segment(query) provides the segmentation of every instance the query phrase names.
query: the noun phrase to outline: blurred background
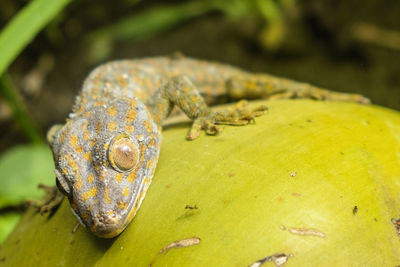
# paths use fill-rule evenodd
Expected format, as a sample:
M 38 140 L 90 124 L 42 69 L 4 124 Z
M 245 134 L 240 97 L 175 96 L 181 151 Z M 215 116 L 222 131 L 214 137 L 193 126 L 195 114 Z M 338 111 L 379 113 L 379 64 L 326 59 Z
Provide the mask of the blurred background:
M 95 1 L 83 0 L 0 0 L 0 237 L 0 243 L 16 223 L 25 206 L 26 199 L 33 199 L 43 195 L 37 188 L 38 183 L 54 184 L 53 165 L 51 154 L 45 142 L 45 133 L 52 124 L 64 122 L 86 75 L 97 65 L 111 60 L 166 55 L 180 52 L 187 56 L 228 63 L 253 72 L 267 72 L 275 75 L 306 82 L 337 91 L 360 93 L 370 98 L 374 104 L 398 110 L 400 105 L 400 2 L 396 0 L 232 0 L 190 0 L 186 1 L 158 0 L 99 0 Z

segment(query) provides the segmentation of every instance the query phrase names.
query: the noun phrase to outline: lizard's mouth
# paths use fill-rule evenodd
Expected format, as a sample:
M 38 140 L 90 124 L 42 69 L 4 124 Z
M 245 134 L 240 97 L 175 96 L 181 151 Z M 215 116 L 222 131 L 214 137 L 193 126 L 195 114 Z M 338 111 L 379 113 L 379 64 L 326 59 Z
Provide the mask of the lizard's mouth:
M 103 238 L 112 238 L 118 235 L 125 229 L 126 225 L 123 219 L 119 217 L 121 216 L 116 215 L 114 211 L 110 211 L 105 213 L 99 213 L 95 216 L 93 220 L 93 224 L 91 227 L 92 232 L 96 235 Z

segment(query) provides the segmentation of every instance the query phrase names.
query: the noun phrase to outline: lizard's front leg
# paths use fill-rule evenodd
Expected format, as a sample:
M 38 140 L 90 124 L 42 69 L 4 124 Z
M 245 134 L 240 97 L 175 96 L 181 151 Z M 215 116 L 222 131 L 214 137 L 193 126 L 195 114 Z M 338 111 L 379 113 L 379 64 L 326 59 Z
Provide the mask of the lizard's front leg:
M 252 110 L 247 109 L 246 102 L 239 102 L 233 110 L 214 111 L 209 108 L 200 94 L 191 81 L 185 76 L 177 76 L 172 78 L 159 90 L 152 103 L 147 104 L 156 122 L 160 125 L 162 120 L 169 115 L 174 105 L 177 105 L 189 118 L 193 120 L 193 124 L 186 138 L 190 140 L 196 139 L 199 135 L 201 130 L 205 130 L 206 133 L 210 135 L 214 135 L 218 133 L 222 130 L 219 125 L 223 124 L 228 125 L 245 125 L 254 120 L 254 117 L 262 115 L 267 108 L 263 105 Z

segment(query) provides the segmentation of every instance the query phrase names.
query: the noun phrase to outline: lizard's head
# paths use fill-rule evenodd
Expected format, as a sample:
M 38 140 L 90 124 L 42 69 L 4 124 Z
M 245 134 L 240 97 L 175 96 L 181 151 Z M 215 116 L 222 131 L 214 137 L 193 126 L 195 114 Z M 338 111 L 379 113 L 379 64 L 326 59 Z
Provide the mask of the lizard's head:
M 151 182 L 158 158 L 160 141 L 159 129 L 152 119 L 145 106 L 137 100 L 127 99 L 119 99 L 107 105 L 100 103 L 95 104 L 87 111 L 72 116 L 64 126 L 56 126 L 49 130 L 48 136 L 52 149 L 56 167 L 55 171 L 58 188 L 68 197 L 73 211 L 80 221 L 96 235 L 101 237 L 110 238 L 116 236 L 121 233 L 133 218 L 140 205 Z

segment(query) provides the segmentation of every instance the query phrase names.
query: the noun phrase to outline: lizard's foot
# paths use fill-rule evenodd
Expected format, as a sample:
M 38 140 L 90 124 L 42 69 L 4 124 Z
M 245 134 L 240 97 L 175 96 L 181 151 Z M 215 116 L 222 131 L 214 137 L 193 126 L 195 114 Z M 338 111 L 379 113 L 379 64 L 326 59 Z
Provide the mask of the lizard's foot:
M 60 192 L 56 186 L 48 186 L 43 184 L 39 184 L 39 188 L 44 190 L 46 194 L 39 204 L 37 205 L 39 209 L 40 214 L 42 215 L 48 212 L 55 210 L 61 203 L 64 198 L 64 195 Z
M 194 120 L 192 127 L 187 136 L 187 140 L 193 140 L 199 137 L 201 130 L 205 130 L 208 135 L 215 135 L 222 131 L 222 127 L 219 125 L 230 125 L 239 126 L 246 125 L 254 121 L 255 118 L 264 114 L 264 110 L 265 111 L 269 109 L 263 105 L 253 109 L 248 109 L 247 105 L 248 105 L 247 101 L 243 100 L 236 104 L 234 109 L 230 110 L 216 111 L 212 111 L 206 115 L 200 116 Z

